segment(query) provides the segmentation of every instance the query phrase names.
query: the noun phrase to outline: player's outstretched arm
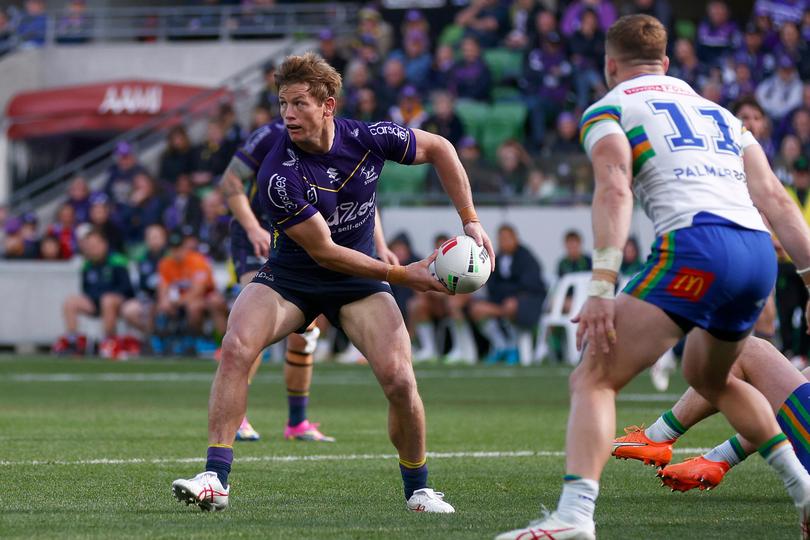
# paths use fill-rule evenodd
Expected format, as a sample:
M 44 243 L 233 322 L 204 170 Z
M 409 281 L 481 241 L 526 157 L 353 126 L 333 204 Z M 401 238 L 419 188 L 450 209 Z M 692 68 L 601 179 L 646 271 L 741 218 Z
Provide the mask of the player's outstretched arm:
M 253 181 L 255 177 L 254 172 L 237 158 L 233 158 L 223 174 L 219 184 L 227 204 L 232 214 L 245 230 L 254 248 L 254 252 L 257 257 L 268 258 L 273 236 L 262 227 L 251 209 L 249 200 L 245 192 L 244 184 Z
M 406 266 L 392 265 L 370 257 L 358 251 L 341 246 L 333 242 L 329 228 L 321 214 L 317 213 L 304 221 L 285 229 L 286 234 L 306 251 L 319 265 L 331 270 L 355 276 L 388 281 L 392 284 L 400 284 L 421 291 L 435 291 L 449 294 L 448 290 L 432 276 L 427 266 L 436 259 L 436 252 L 425 259 Z
M 436 170 L 443 187 L 450 198 L 461 217 L 465 233 L 475 239 L 477 244 L 486 248 L 490 257 L 492 271 L 495 267 L 495 254 L 490 239 L 478 220 L 475 210 L 468 176 L 452 144 L 443 137 L 420 130 L 414 129 L 416 141 L 416 152 L 413 164 L 431 163 Z
M 609 353 L 611 343 L 615 342 L 616 336 L 613 324 L 614 318 L 614 292 L 622 257 L 622 248 L 627 239 L 632 215 L 633 197 L 631 190 L 632 173 L 630 144 L 624 135 L 610 134 L 598 141 L 591 151 L 595 188 L 592 206 L 592 223 L 594 239 L 593 275 L 589 287 L 589 297 L 574 322 L 578 322 L 577 337 L 577 346 L 580 350 L 584 341 L 591 341 L 591 353 L 598 351 Z

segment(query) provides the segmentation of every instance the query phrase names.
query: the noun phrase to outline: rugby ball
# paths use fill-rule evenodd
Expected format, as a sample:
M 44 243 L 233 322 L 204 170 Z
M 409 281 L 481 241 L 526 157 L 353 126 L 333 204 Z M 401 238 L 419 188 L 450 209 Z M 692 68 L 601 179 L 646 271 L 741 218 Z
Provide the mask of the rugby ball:
M 491 272 L 491 262 L 488 252 L 483 246 L 479 247 L 473 238 L 466 236 L 457 236 L 448 240 L 438 248 L 437 258 L 432 265 L 434 275 L 449 291 L 460 294 L 471 293 L 481 288 L 487 281 Z

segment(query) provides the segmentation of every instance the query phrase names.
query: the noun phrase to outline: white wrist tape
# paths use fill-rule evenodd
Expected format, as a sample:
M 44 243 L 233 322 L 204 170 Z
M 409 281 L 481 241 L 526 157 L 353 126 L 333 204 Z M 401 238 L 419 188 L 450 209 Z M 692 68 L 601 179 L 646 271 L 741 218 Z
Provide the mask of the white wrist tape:
M 303 351 L 306 354 L 313 354 L 317 348 L 317 344 L 321 331 L 317 326 L 311 330 L 307 330 L 301 335 L 304 339 L 306 344 Z
M 614 247 L 607 247 L 600 249 L 595 249 L 593 259 L 593 269 L 600 269 L 609 270 L 618 273 L 620 269 L 623 257 L 621 249 Z
M 588 288 L 588 296 L 593 297 L 597 297 L 607 299 L 615 299 L 615 284 L 607 281 L 597 280 L 590 280 Z
M 810 267 L 802 269 L 797 269 L 797 273 L 802 279 L 809 293 L 810 291 Z

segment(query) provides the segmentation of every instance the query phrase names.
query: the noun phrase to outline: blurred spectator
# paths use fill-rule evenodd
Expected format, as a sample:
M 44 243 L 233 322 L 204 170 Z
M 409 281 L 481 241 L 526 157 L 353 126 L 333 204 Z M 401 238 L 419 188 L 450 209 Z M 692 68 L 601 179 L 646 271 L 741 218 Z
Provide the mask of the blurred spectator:
M 47 235 L 55 237 L 58 241 L 60 246 L 60 258 L 64 259 L 68 259 L 72 257 L 76 250 L 75 228 L 77 224 L 76 215 L 76 211 L 70 201 L 60 205 L 56 215 L 56 221 L 48 227 Z M 88 222 L 90 216 L 89 207 L 88 205 Z
M 536 14 L 534 18 L 533 25 L 530 30 L 527 46 L 528 50 L 543 42 L 548 34 L 553 33 L 560 34 L 558 21 L 555 12 L 549 9 L 541 8 Z
M 38 228 L 38 216 L 33 212 L 26 212 L 21 217 L 22 227 L 20 232 L 24 243 L 25 258 L 35 259 L 39 257 L 40 247 L 40 238 Z
M 511 195 L 520 194 L 523 190 L 527 182 L 528 173 L 532 166 L 532 160 L 528 153 L 518 141 L 511 139 L 502 143 L 497 151 L 497 167 L 496 174 L 501 193 L 505 195 Z
M 733 78 L 722 87 L 723 104 L 728 103 L 738 100 L 740 97 L 753 94 L 756 88 L 755 82 L 754 82 L 749 64 L 742 58 L 738 57 L 734 65 Z
M 735 58 L 738 63 L 744 61 L 747 63 L 752 73 L 757 74 L 758 79 L 771 75 L 775 69 L 776 65 L 776 61 L 771 49 L 766 49 L 764 46 L 763 32 L 753 23 L 749 23 L 745 28 L 744 41 Z
M 583 15 L 586 10 L 593 10 L 597 16 L 600 29 L 606 33 L 608 29 L 617 18 L 617 12 L 612 2 L 608 0 L 574 0 L 564 10 L 560 24 L 560 32 L 567 37 L 572 37 L 581 25 Z
M 802 155 L 801 141 L 793 134 L 785 136 L 782 140 L 779 152 L 774 161 L 773 168 L 774 172 L 783 184 L 788 185 L 792 185 L 793 181 L 792 173 L 793 165 Z
M 587 272 L 591 270 L 591 257 L 583 253 L 582 242 L 582 235 L 577 231 L 571 230 L 565 233 L 564 239 L 565 255 L 558 263 L 557 276 L 560 277 L 570 273 L 581 272 Z
M 90 202 L 89 223 L 95 228 L 102 233 L 110 250 L 121 254 L 125 253 L 125 248 L 124 233 L 120 226 L 112 219 L 112 206 L 109 198 L 104 192 L 99 192 L 91 195 Z
M 376 94 L 371 88 L 362 88 L 357 92 L 356 108 L 348 115 L 355 119 L 369 123 L 378 121 L 380 117 L 385 116 L 378 110 Z
M 363 62 L 368 65 L 370 71 L 375 73 L 379 72 L 381 64 L 384 58 L 380 52 L 377 42 L 372 36 L 362 36 L 355 42 L 353 55 L 355 59 Z
M 224 141 L 228 148 L 229 154 L 235 153 L 247 136 L 245 132 L 239 124 L 237 120 L 235 111 L 232 104 L 228 103 L 222 103 L 219 107 L 218 114 L 216 118 L 219 123 L 224 134 Z
M 455 146 L 464 135 L 464 128 L 462 123 L 454 109 L 454 99 L 452 95 L 445 90 L 437 90 L 432 93 L 432 113 L 424 122 L 422 129 L 442 136 L 449 140 Z
M 509 13 L 509 28 L 504 43 L 509 48 L 522 50 L 528 45 L 534 22 L 534 17 L 538 11 L 537 0 L 515 0 L 512 4 Z
M 796 65 L 801 78 L 806 80 L 810 77 L 810 49 L 802 37 L 797 25 L 791 22 L 783 25 L 779 30 L 780 42 L 777 48 L 777 54 L 784 54 L 790 57 Z
M 723 88 L 720 83 L 708 79 L 702 86 L 699 91 L 700 95 L 706 99 L 714 103 L 721 104 L 723 103 Z
M 752 95 L 742 97 L 732 104 L 731 110 L 743 123 L 743 124 L 754 136 L 758 140 L 770 162 L 772 162 L 776 155 L 776 149 L 770 134 L 770 122 L 763 109 Z
M 453 71 L 456 62 L 454 49 L 449 45 L 441 45 L 437 47 L 429 74 L 429 83 L 431 88 L 445 90 L 449 89 L 453 75 Z
M 160 158 L 159 173 L 159 180 L 173 185 L 180 174 L 190 174 L 193 170 L 195 157 L 188 134 L 185 127 L 180 124 L 171 128 L 168 134 L 166 148 Z
M 582 149 L 579 142 L 578 123 L 573 113 L 566 111 L 562 111 L 557 118 L 556 127 L 556 132 L 552 140 L 544 150 L 544 155 L 549 157 L 554 156 L 561 156 L 581 153 Z
M 377 89 L 378 102 L 381 109 L 387 111 L 396 104 L 402 91 L 407 84 L 404 66 L 403 62 L 396 58 L 391 58 L 384 63 L 383 70 L 383 78 L 382 82 Z
M 621 14 L 624 15 L 636 13 L 637 14 L 643 14 L 656 17 L 670 32 L 672 28 L 672 7 L 669 0 L 634 0 L 624 4 Z
M 343 91 L 343 98 L 344 106 L 350 116 L 357 110 L 359 97 L 359 93 L 362 89 L 369 88 L 372 84 L 372 78 L 368 66 L 365 62 L 358 60 L 353 60 L 347 65 Z
M 4 10 L 0 9 L 0 57 L 7 53 L 13 47 L 14 41 L 13 30 L 8 15 Z
M 387 22 L 383 21 L 379 11 L 372 7 L 365 7 L 358 13 L 359 21 L 357 34 L 360 39 L 369 38 L 374 42 L 376 50 L 381 57 L 385 57 L 390 51 L 394 43 L 393 29 Z
M 629 277 L 635 275 L 643 268 L 644 264 L 641 258 L 638 242 L 634 236 L 629 236 L 623 249 L 623 255 L 619 273 L 623 276 Z
M 429 40 L 427 34 L 420 30 L 410 30 L 403 38 L 403 48 L 395 51 L 391 53 L 390 58 L 396 58 L 403 62 L 405 72 L 405 76 L 408 82 L 422 90 L 426 88 L 431 67 L 432 59 L 429 47 Z
M 44 45 L 46 36 L 47 22 L 47 18 L 45 12 L 45 3 L 41 0 L 25 0 L 24 8 L 24 12 L 17 25 L 16 30 L 17 38 L 22 47 L 38 47 Z
M 194 171 L 192 175 L 192 181 L 196 187 L 206 186 L 216 183 L 228 164 L 233 155 L 235 148 L 226 140 L 222 125 L 218 120 L 213 119 L 208 122 L 205 140 L 195 148 L 195 156 Z
M 803 0 L 756 0 L 753 9 L 755 15 L 766 16 L 770 18 L 778 28 L 787 22 L 798 23 L 801 19 L 806 8 L 806 2 Z
M 388 247 L 397 257 L 401 265 L 407 265 L 420 260 L 422 257 L 414 254 L 410 238 L 405 232 L 400 232 L 390 240 Z M 391 287 L 394 298 L 403 316 L 407 321 L 408 306 L 414 297 L 421 294 L 410 288 L 399 285 L 392 285 Z M 423 344 L 420 339 L 420 343 L 423 347 L 427 344 Z
M 706 17 L 699 25 L 696 40 L 698 58 L 703 62 L 710 65 L 717 64 L 724 55 L 739 47 L 741 41 L 739 28 L 736 23 L 730 20 L 729 8 L 724 0 L 710 0 L 706 6 Z
M 696 55 L 693 43 L 687 39 L 680 38 L 675 41 L 674 48 L 674 57 L 669 69 L 669 74 L 686 82 L 695 89 L 700 87 L 705 81 L 708 74 L 707 66 L 701 63 Z
M 405 36 L 410 31 L 416 30 L 422 32 L 427 35 L 430 35 L 430 24 L 420 9 L 409 9 L 404 16 L 400 29 L 400 35 Z
M 480 45 L 474 38 L 463 38 L 461 44 L 462 58 L 454 66 L 450 83 L 451 88 L 459 99 L 463 98 L 480 101 L 489 101 L 492 84 L 492 78 L 488 67 L 482 58 Z
M 559 34 L 553 32 L 546 35 L 543 41 L 539 46 L 528 53 L 524 62 L 523 75 L 520 84 L 524 97 L 525 102 L 529 110 L 531 142 L 535 149 L 540 148 L 543 144 L 547 125 L 565 105 L 571 84 L 572 69 L 565 55 Z
M 802 37 L 805 41 L 805 42 L 810 41 L 810 9 L 806 9 L 803 15 L 801 23 L 800 30 Z
M 778 121 L 802 103 L 803 93 L 802 83 L 799 77 L 793 60 L 788 55 L 780 55 L 777 64 L 778 68 L 776 73 L 759 84 L 756 91 L 756 98 L 771 118 Z
M 46 234 L 41 240 L 39 246 L 40 247 L 39 254 L 39 259 L 47 261 L 56 261 L 63 260 L 61 250 L 59 239 L 52 235 Z
M 482 157 L 480 148 L 476 140 L 470 136 L 464 136 L 457 144 L 458 155 L 463 166 L 468 175 L 473 193 L 496 194 L 501 192 L 500 185 L 492 167 L 486 163 Z M 428 174 L 428 189 L 433 192 L 442 192 L 441 184 L 435 169 L 431 168 Z
M 541 202 L 548 201 L 560 195 L 554 178 L 547 176 L 540 168 L 534 168 L 528 172 L 526 184 L 522 194 L 525 200 L 529 202 Z
M 264 81 L 264 88 L 260 91 L 256 106 L 262 106 L 270 111 L 271 116 L 278 116 L 279 110 L 278 90 L 275 79 L 276 66 L 271 60 L 265 64 L 263 69 Z
M 456 15 L 455 24 L 464 28 L 464 36 L 472 39 L 482 47 L 487 48 L 496 46 L 508 30 L 508 13 L 504 5 L 497 0 L 472 0 L 469 5 Z
M 762 35 L 763 41 L 763 50 L 771 51 L 776 47 L 779 42 L 779 37 L 777 32 L 770 17 L 767 13 L 755 13 L 753 21 L 756 26 Z
M 201 199 L 202 219 L 197 235 L 199 242 L 198 250 L 202 254 L 218 262 L 227 261 L 229 249 L 228 245 L 230 217 L 221 195 L 219 191 L 211 190 Z
M 85 0 L 69 0 L 66 12 L 58 21 L 56 30 L 58 43 L 84 43 L 90 40 L 92 29 L 92 23 L 87 11 L 87 6 Z
M 347 61 L 338 48 L 336 35 L 334 31 L 328 28 L 320 31 L 318 35 L 319 44 L 317 52 L 333 67 L 343 76 L 345 76 L 345 70 L 347 65 Z
M 157 309 L 156 332 L 163 335 L 169 331 L 172 323 L 180 325 L 185 324 L 185 333 L 190 334 L 191 340 L 185 343 L 183 353 L 196 354 L 195 340 L 203 336 L 203 324 L 207 315 L 212 318 L 216 332 L 221 336 L 225 331 L 227 315 L 227 307 L 224 297 L 215 287 L 212 269 L 205 257 L 194 249 L 195 239 L 191 233 L 174 230 L 169 237 L 169 252 L 158 264 L 159 282 L 157 292 Z
M 176 183 L 174 196 L 171 199 L 164 213 L 163 223 L 169 229 L 174 229 L 184 226 L 190 226 L 194 231 L 198 229 L 202 221 L 202 212 L 200 199 L 193 191 L 193 185 L 189 175 L 180 175 Z
M 111 200 L 112 204 L 117 207 L 127 205 L 132 191 L 132 180 L 138 174 L 146 172 L 144 168 L 138 163 L 132 145 L 127 142 L 119 142 L 116 147 L 114 154 L 115 161 L 108 173 L 108 177 L 105 184 L 104 190 Z
M 145 239 L 146 249 L 142 256 L 136 261 L 138 277 L 138 284 L 136 297 L 127 301 L 122 307 L 122 317 L 132 326 L 148 336 L 153 333 L 156 302 L 157 287 L 159 282 L 158 265 L 161 259 L 165 256 L 167 249 L 167 234 L 165 228 L 159 224 L 154 224 L 147 227 L 145 233 Z
M 76 223 L 83 223 L 89 221 L 90 196 L 90 192 L 88 184 L 83 176 L 77 175 L 71 180 L 67 191 L 68 195 L 67 204 L 70 204 L 74 210 Z
M 31 258 L 30 254 L 26 253 L 26 247 L 22 232 L 22 219 L 15 217 L 6 220 L 4 227 L 5 236 L 3 240 L 4 244 L 3 249 L 3 256 L 7 259 L 20 259 Z
M 810 109 L 802 107 L 796 110 L 793 114 L 791 121 L 792 133 L 798 138 L 802 148 L 802 154 L 807 157 L 810 157 Z
M 133 183 L 133 191 L 129 203 L 124 212 L 122 220 L 126 234 L 127 245 L 137 245 L 143 242 L 145 229 L 151 225 L 161 223 L 162 218 L 165 207 L 165 201 L 161 194 L 155 181 L 146 173 L 142 173 L 135 176 Z
M 470 308 L 470 316 L 478 325 L 490 344 L 490 353 L 487 358 L 488 363 L 504 361 L 508 364 L 519 364 L 516 329 L 532 332 L 539 322 L 547 287 L 543 281 L 541 265 L 535 256 L 524 246 L 520 244 L 516 230 L 510 225 L 500 225 L 498 232 L 498 251 L 496 256 L 498 263 L 486 285 L 487 299 L 472 302 Z
M 269 109 L 261 105 L 258 105 L 253 109 L 252 113 L 250 125 L 250 131 L 252 132 L 264 125 L 270 122 L 273 118 Z
M 576 94 L 576 105 L 578 109 L 584 110 L 593 100 L 594 94 L 602 95 L 606 89 L 603 80 L 602 66 L 605 52 L 604 45 L 605 34 L 600 30 L 596 13 L 590 9 L 583 11 L 579 28 L 574 34 L 569 43 L 569 58 L 574 71 L 574 82 Z
M 63 313 L 66 333 L 58 340 L 53 349 L 56 354 L 83 354 L 86 346 L 86 338 L 78 335 L 79 315 L 101 316 L 105 339 L 100 346 L 100 353 L 105 357 L 112 358 L 116 357 L 116 327 L 121 307 L 126 299 L 134 296 L 126 259 L 119 255 L 110 252 L 108 243 L 103 233 L 97 229 L 92 229 L 81 241 L 81 250 L 85 260 L 82 272 L 82 293 L 68 296 L 63 305 Z
M 417 89 L 411 85 L 407 85 L 401 90 L 398 103 L 388 111 L 388 117 L 394 122 L 412 129 L 420 129 L 427 118 L 427 114 L 422 104 L 421 98 Z

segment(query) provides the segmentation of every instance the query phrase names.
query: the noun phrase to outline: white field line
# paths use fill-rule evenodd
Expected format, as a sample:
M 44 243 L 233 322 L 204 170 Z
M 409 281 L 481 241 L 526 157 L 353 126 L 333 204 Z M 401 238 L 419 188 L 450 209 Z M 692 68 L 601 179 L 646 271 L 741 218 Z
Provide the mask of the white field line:
M 95 465 L 132 465 L 145 464 L 152 465 L 175 464 L 204 463 L 206 459 L 199 457 L 192 458 L 163 458 L 157 459 L 135 458 L 102 458 L 82 460 L 42 460 L 20 461 L 0 461 L 0 467 L 9 466 L 36 466 L 51 465 L 72 466 Z M 236 460 L 240 463 L 291 462 L 352 461 L 360 461 L 397 459 L 397 454 L 327 454 L 325 455 L 299 455 L 251 456 L 241 457 Z M 454 452 L 428 452 L 427 456 L 432 459 L 458 459 L 463 458 L 486 459 L 503 459 L 533 457 L 552 457 L 557 458 L 566 456 L 564 451 L 541 451 L 476 451 Z M 709 448 L 678 448 L 673 451 L 677 454 L 688 454 L 697 455 L 707 452 Z

